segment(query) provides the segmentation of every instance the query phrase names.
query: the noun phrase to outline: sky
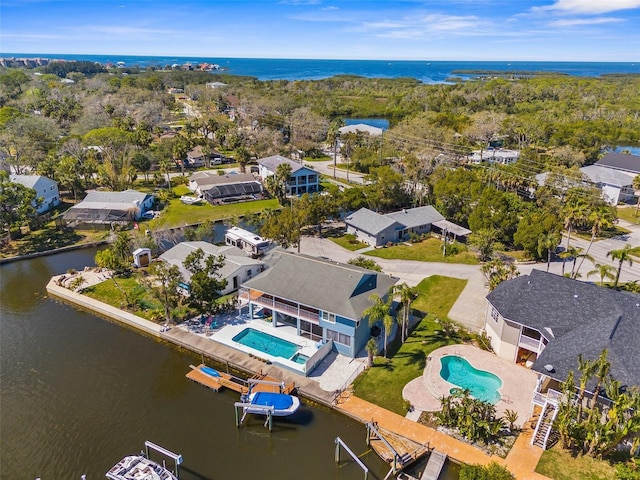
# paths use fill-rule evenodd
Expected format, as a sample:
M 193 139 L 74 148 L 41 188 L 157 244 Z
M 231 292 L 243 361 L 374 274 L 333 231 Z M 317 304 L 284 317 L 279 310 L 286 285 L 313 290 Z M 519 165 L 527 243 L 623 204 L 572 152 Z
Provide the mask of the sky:
M 603 61 L 619 62 L 640 61 L 640 0 L 411 0 L 397 1 L 373 0 L 1 0 L 0 5 L 0 53 L 51 54 L 87 54 L 253 58 L 440 60 Z

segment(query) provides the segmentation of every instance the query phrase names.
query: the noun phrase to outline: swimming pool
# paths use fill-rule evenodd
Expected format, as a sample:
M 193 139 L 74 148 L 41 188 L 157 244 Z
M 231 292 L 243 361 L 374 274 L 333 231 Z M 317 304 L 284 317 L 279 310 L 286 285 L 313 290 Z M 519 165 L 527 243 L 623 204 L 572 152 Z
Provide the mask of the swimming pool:
M 498 389 L 502 387 L 502 380 L 497 376 L 490 372 L 476 369 L 465 359 L 456 355 L 448 355 L 441 358 L 441 366 L 440 375 L 442 379 L 463 389 L 468 389 L 473 397 L 480 400 L 495 404 L 499 401 L 501 397 Z
M 278 357 L 288 359 L 292 358 L 301 347 L 299 345 L 251 328 L 246 328 L 232 338 L 233 341 L 267 354 Z

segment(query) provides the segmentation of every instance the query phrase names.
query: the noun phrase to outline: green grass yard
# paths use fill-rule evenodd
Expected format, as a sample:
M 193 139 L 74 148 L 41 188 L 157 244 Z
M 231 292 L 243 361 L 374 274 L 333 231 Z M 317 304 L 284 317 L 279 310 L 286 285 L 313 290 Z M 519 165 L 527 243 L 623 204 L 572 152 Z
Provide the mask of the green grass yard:
M 618 218 L 622 219 L 634 224 L 640 224 L 640 211 L 638 211 L 638 215 L 636 216 L 636 206 L 628 206 L 624 207 L 617 207 L 617 214 Z
M 340 237 L 329 237 L 330 240 L 348 250 L 352 251 L 356 251 L 369 246 L 369 245 L 356 239 L 355 235 L 347 234 Z
M 431 262 L 457 263 L 474 265 L 479 263 L 475 254 L 466 250 L 466 246 L 462 245 L 465 250 L 453 255 L 442 256 L 442 250 L 443 245 L 441 240 L 434 238 L 428 238 L 420 242 L 409 244 L 399 244 L 386 248 L 381 248 L 369 251 L 364 254 L 367 255 L 387 259 L 395 259 Z
M 354 393 L 365 400 L 402 415 L 406 414 L 406 405 L 402 397 L 402 390 L 407 383 L 423 374 L 427 356 L 437 348 L 460 342 L 457 338 L 445 337 L 440 330 L 440 324 L 436 322 L 433 316 L 426 316 L 416 327 L 403 345 L 397 339 L 389 348 L 389 359 L 377 356 L 373 366 L 354 381 Z M 418 285 L 420 294 L 412 306 L 431 313 L 441 318 L 446 316 L 466 284 L 466 280 L 440 276 L 433 276 L 425 279 Z
M 548 477 L 554 480 L 610 480 L 616 478 L 615 469 L 608 462 L 601 460 L 597 460 L 590 457 L 573 457 L 570 451 L 564 450 L 558 445 L 552 448 L 544 451 L 535 471 Z

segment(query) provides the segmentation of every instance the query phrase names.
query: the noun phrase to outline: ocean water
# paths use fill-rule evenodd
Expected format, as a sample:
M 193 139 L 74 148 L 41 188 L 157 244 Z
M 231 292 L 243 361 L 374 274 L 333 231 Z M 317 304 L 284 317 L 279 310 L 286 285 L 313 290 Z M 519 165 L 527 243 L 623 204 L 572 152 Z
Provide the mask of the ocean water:
M 640 74 L 640 62 L 632 63 L 585 62 L 459 61 L 433 61 L 365 60 L 271 59 L 249 58 L 149 56 L 50 54 L 40 53 L 0 53 L 0 57 L 20 57 L 94 61 L 104 64 L 123 62 L 129 67 L 165 66 L 169 65 L 190 63 L 194 65 L 202 63 L 217 64 L 228 74 L 256 77 L 260 80 L 317 80 L 340 75 L 355 75 L 370 78 L 414 78 L 426 83 L 441 83 L 453 76 L 464 78 L 474 77 L 473 73 L 461 74 L 456 72 L 463 71 L 521 72 L 552 72 L 578 76 L 596 77 L 607 74 Z

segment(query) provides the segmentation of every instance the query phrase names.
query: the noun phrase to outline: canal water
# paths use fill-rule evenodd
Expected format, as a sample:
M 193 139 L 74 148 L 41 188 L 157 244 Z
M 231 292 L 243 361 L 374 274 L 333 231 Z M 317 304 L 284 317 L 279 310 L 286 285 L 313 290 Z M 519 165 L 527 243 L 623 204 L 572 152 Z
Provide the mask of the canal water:
M 95 250 L 89 249 L 6 264 L 0 268 L 0 479 L 78 479 L 85 473 L 88 480 L 102 479 L 109 468 L 124 456 L 140 452 L 147 439 L 183 455 L 182 480 L 287 479 L 363 479 L 363 472 L 343 451 L 340 464 L 334 463 L 335 437 L 341 437 L 370 469 L 369 478 L 383 479 L 388 467 L 366 447 L 364 426 L 328 409 L 306 406 L 295 421 L 277 420 L 270 434 L 261 418 L 251 417 L 239 429 L 235 426 L 234 404 L 238 395 L 230 392 L 215 393 L 185 379 L 189 365 L 201 360 L 194 355 L 73 307 L 47 298 L 44 287 L 51 276 L 93 264 Z M 453 470 L 440 478 L 458 478 Z

